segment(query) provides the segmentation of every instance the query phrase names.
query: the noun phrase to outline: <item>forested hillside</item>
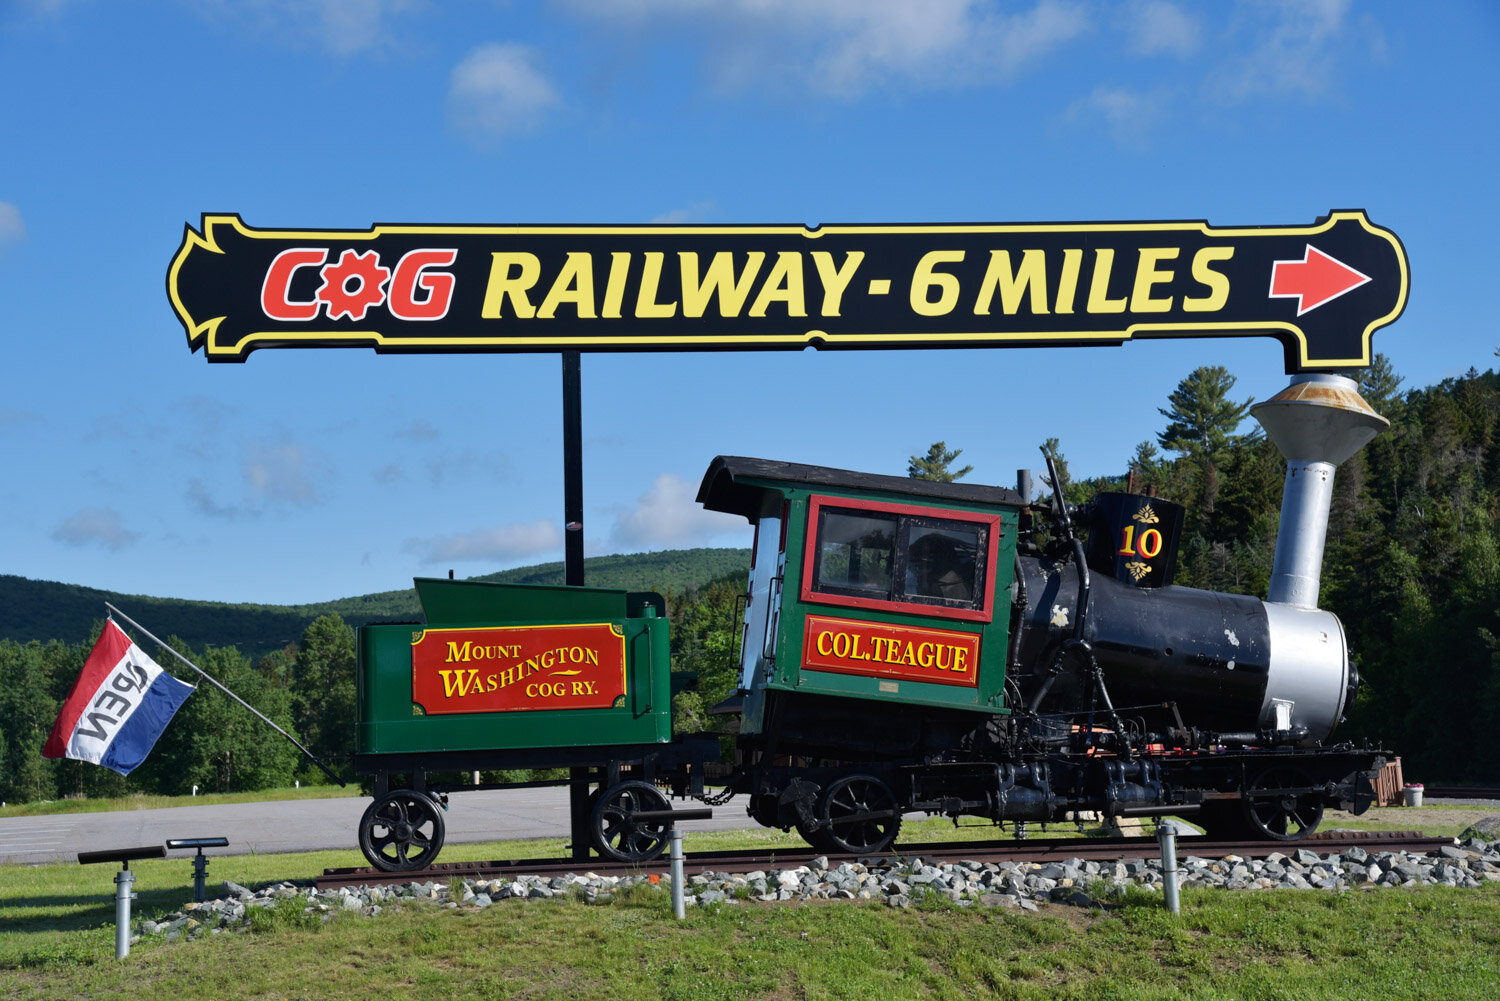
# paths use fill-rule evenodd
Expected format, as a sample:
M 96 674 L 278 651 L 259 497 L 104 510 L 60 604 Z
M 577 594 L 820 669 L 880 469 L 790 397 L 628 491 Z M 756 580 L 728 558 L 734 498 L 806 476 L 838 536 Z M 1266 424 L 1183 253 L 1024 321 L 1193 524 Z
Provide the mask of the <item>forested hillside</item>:
M 1400 753 L 1412 781 L 1496 784 L 1500 773 L 1489 737 L 1500 712 L 1500 448 L 1500 374 L 1474 371 L 1436 386 L 1406 392 L 1383 356 L 1356 375 L 1365 398 L 1391 421 L 1391 428 L 1338 470 L 1323 572 L 1321 606 L 1341 616 L 1364 683 L 1338 739 L 1369 737 Z M 60 701 L 78 673 L 108 593 L 2 577 L 0 583 L 0 798 L 15 801 L 78 793 L 248 788 L 284 783 L 307 770 L 290 747 L 206 685 L 188 701 L 147 763 L 127 780 L 95 766 L 43 760 L 39 753 Z M 1177 584 L 1265 596 L 1273 561 L 1285 463 L 1246 417 L 1250 400 L 1235 397 L 1233 376 L 1209 366 L 1187 375 L 1161 409 L 1163 425 L 1121 462 L 1121 476 L 1069 482 L 1068 499 L 1081 503 L 1101 489 L 1153 492 L 1187 507 Z M 120 597 L 116 601 L 195 658 L 321 755 L 338 762 L 348 754 L 354 692 L 352 625 L 375 618 L 415 618 L 414 594 L 398 591 L 297 608 L 232 606 Z M 589 560 L 590 584 L 657 590 L 668 596 L 674 666 L 699 671 L 700 689 L 678 697 L 678 723 L 683 729 L 716 728 L 724 722 L 708 711 L 735 688 L 733 652 L 748 551 L 697 551 Z M 561 564 L 495 574 L 483 579 L 561 584 Z
M 306 605 L 283 606 L 221 603 L 123 594 L 75 585 L 0 574 L 0 639 L 18 642 L 57 640 L 69 644 L 90 641 L 110 602 L 162 638 L 174 635 L 196 649 L 211 646 L 233 647 L 254 660 L 296 642 L 305 628 L 321 615 L 335 614 L 353 626 L 381 620 L 415 620 L 421 613 L 414 589 L 381 592 Z M 750 556 L 747 549 L 693 549 L 588 558 L 585 562 L 586 581 L 590 586 L 681 593 L 730 572 L 746 573 Z M 493 582 L 563 584 L 563 564 L 558 562 L 505 570 L 472 579 Z

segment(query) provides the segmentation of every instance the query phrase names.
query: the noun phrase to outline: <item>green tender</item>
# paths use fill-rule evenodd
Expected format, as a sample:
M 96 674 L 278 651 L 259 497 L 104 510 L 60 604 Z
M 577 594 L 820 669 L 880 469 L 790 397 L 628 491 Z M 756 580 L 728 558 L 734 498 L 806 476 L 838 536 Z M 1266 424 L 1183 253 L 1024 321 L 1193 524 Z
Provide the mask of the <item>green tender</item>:
M 673 692 L 666 618 L 658 616 L 662 602 L 658 595 L 610 589 L 419 579 L 415 582 L 427 623 L 364 626 L 358 631 L 356 749 L 358 754 L 392 754 L 670 743 L 670 705 Z M 625 637 L 626 694 L 622 705 L 593 709 L 525 710 L 424 715 L 413 699 L 411 643 L 426 628 L 558 625 L 609 622 Z

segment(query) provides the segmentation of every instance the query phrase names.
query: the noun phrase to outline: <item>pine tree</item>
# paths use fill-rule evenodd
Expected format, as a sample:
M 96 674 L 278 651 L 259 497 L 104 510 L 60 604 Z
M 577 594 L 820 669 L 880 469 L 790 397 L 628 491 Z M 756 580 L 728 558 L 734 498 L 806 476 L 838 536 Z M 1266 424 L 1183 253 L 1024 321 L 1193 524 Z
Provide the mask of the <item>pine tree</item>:
M 1223 366 L 1204 366 L 1196 369 L 1180 382 L 1169 398 L 1170 408 L 1158 411 L 1170 421 L 1167 428 L 1158 435 L 1158 443 L 1167 450 L 1217 461 L 1228 448 L 1255 438 L 1255 434 L 1239 434 L 1238 429 L 1253 402 L 1253 397 L 1237 404 L 1227 396 L 1237 380 Z
M 1213 514 L 1219 488 L 1219 466 L 1231 450 L 1259 438 L 1257 433 L 1240 434 L 1238 429 L 1253 402 L 1253 398 L 1237 404 L 1228 397 L 1237 379 L 1221 366 L 1204 366 L 1196 369 L 1180 382 L 1169 398 L 1170 408 L 1158 411 L 1170 421 L 1167 428 L 1158 435 L 1158 442 L 1167 450 L 1181 453 L 1201 472 L 1200 489 L 1202 515 Z
M 952 470 L 951 465 L 962 453 L 962 449 L 948 450 L 944 441 L 932 443 L 925 457 L 910 456 L 907 475 L 912 478 L 941 482 L 951 482 L 960 479 L 973 470 L 972 464 L 957 470 Z

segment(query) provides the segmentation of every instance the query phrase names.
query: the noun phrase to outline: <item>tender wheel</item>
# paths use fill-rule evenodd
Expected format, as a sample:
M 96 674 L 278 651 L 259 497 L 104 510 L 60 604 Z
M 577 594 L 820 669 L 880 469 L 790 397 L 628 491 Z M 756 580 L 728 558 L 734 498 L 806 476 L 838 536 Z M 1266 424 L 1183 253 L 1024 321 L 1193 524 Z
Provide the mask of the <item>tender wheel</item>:
M 1244 816 L 1254 837 L 1283 841 L 1296 841 L 1307 837 L 1318 827 L 1324 812 L 1323 796 L 1320 791 L 1310 791 L 1316 784 L 1301 770 L 1286 766 L 1278 766 L 1261 773 L 1246 790 L 1243 802 Z
M 382 870 L 391 872 L 416 870 L 432 865 L 444 844 L 445 825 L 441 809 L 427 795 L 410 790 L 398 790 L 376 800 L 365 811 L 359 824 L 359 841 L 362 852 L 372 865 Z
M 880 778 L 866 774 L 853 774 L 839 777 L 827 786 L 819 800 L 817 811 L 820 828 L 811 834 L 818 840 L 811 842 L 821 849 L 853 854 L 861 854 L 883 851 L 895 842 L 901 823 L 901 811 L 891 788 Z
M 591 837 L 597 850 L 605 857 L 624 862 L 645 862 L 658 857 L 668 846 L 670 835 L 670 821 L 638 821 L 631 815 L 639 811 L 660 811 L 670 809 L 665 796 L 650 783 L 633 780 L 616 784 L 598 795 L 592 813 Z

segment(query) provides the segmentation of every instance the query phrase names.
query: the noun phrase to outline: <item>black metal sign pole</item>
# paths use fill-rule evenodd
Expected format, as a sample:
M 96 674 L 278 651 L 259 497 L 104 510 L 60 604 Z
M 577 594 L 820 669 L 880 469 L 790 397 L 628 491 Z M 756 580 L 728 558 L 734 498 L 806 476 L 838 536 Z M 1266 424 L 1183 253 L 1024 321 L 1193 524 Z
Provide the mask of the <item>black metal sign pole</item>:
M 561 351 L 562 377 L 565 556 L 564 565 L 566 586 L 582 586 L 584 582 L 582 434 L 581 423 L 581 355 L 577 350 Z M 591 810 L 590 785 L 592 769 L 575 767 L 571 769 L 569 787 L 571 857 L 579 860 L 589 858 Z
M 569 586 L 584 586 L 582 437 L 581 428 L 581 358 L 578 350 L 561 351 L 563 377 L 562 386 L 565 544 L 565 584 Z

